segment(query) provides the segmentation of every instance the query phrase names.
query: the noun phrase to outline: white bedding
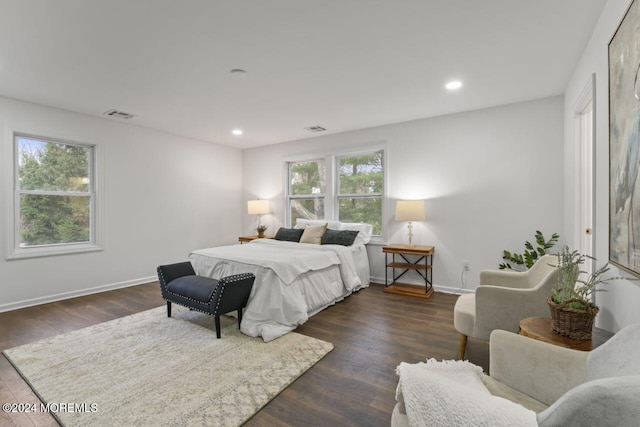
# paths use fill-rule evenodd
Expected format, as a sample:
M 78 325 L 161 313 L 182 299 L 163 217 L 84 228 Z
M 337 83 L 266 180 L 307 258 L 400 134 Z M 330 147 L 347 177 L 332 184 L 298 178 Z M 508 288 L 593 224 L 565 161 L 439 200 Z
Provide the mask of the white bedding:
M 219 278 L 243 272 L 250 272 L 256 275 L 256 280 L 247 306 L 244 313 L 241 328 L 242 332 L 250 336 L 261 336 L 265 341 L 269 341 L 287 333 L 306 321 L 308 317 L 341 300 L 352 292 L 369 285 L 369 268 L 366 250 L 363 244 L 347 247 L 336 245 L 318 245 L 262 239 L 258 239 L 244 245 L 236 245 L 198 250 L 191 253 L 189 259 L 198 275 Z

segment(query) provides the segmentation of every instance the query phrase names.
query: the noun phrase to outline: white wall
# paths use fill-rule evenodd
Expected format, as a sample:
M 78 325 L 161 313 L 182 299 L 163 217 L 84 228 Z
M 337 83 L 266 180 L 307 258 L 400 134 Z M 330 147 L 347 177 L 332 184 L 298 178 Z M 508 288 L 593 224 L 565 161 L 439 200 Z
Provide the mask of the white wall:
M 564 227 L 569 241 L 573 241 L 573 220 L 578 214 L 574 206 L 574 141 L 573 128 L 574 106 L 592 74 L 596 74 L 595 118 L 596 125 L 595 169 L 595 216 L 594 233 L 596 249 L 595 256 L 599 261 L 598 266 L 608 261 L 609 221 L 608 205 L 609 201 L 609 163 L 608 72 L 608 44 L 624 15 L 631 1 L 627 0 L 609 0 L 605 6 L 591 38 L 568 84 L 565 94 L 565 210 Z M 618 281 L 608 287 L 609 291 L 596 294 L 596 301 L 601 310 L 596 319 L 597 326 L 614 332 L 631 323 L 640 321 L 640 311 L 637 306 L 640 302 L 640 282 Z M 625 274 L 613 267 L 611 272 L 616 275 Z
M 0 260 L 0 311 L 146 281 L 154 278 L 156 265 L 186 260 L 189 251 L 199 248 L 236 242 L 241 226 L 242 152 L 238 150 L 184 138 L 115 121 L 102 119 L 0 97 L 0 125 L 53 137 L 63 135 L 70 140 L 98 144 L 102 154 L 103 177 L 105 196 L 104 251 L 92 253 L 6 261 L 4 251 Z M 5 242 L 9 237 L 5 219 L 11 195 L 3 194 L 0 209 L 0 248 L 5 251 Z M 12 144 L 11 140 L 1 136 L 0 144 Z M 5 182 L 0 182 L 0 188 L 5 188 Z
M 435 246 L 434 269 L 434 283 L 437 290 L 456 290 L 460 288 L 460 276 L 463 260 L 471 260 L 471 272 L 468 276 L 468 288 L 476 288 L 479 270 L 498 267 L 503 249 L 522 251 L 524 241 L 532 238 L 536 229 L 548 235 L 562 230 L 563 193 L 563 97 L 555 97 L 535 101 L 378 127 L 244 150 L 243 161 L 244 200 L 260 197 L 270 199 L 274 215 L 263 220 L 271 225 L 268 234 L 273 234 L 284 220 L 284 204 L 285 162 L 312 153 L 343 152 L 369 146 L 387 145 L 388 199 L 384 209 L 389 243 L 406 243 L 406 224 L 393 221 L 395 200 L 405 198 L 426 198 L 427 222 L 414 224 L 414 243 Z M 384 260 L 380 246 L 368 245 L 372 276 L 375 281 L 384 280 Z M 249 217 L 243 209 L 243 229 L 246 234 L 254 234 L 255 218 Z

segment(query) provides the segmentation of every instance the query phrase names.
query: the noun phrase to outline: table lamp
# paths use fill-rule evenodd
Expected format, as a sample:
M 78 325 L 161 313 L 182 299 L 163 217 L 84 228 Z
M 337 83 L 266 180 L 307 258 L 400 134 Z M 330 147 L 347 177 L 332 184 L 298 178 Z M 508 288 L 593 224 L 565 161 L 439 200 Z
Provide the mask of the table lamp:
M 263 200 L 257 199 L 259 200 L 250 200 L 247 202 L 248 212 L 249 215 L 258 215 L 258 228 L 257 226 L 258 235 L 263 235 L 266 228 L 262 228 L 261 221 L 261 215 L 269 213 L 269 200 Z
M 408 221 L 408 230 L 409 246 L 414 246 L 412 242 L 412 237 L 413 221 L 425 221 L 425 217 L 424 200 L 397 200 L 396 206 L 395 221 Z

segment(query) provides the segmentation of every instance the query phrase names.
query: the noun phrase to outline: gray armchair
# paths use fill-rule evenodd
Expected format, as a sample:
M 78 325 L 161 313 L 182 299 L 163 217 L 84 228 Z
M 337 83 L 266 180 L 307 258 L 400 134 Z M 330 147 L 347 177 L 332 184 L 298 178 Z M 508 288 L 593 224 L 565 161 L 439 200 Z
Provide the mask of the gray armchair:
M 520 272 L 501 270 L 486 270 L 481 272 L 479 285 L 474 294 L 464 294 L 459 297 L 454 308 L 454 327 L 461 335 L 458 359 L 463 359 L 466 351 L 467 336 L 487 341 L 492 331 L 498 329 L 517 332 L 521 320 L 528 317 L 549 317 L 549 308 L 546 302 L 557 282 L 557 257 L 553 255 L 545 255 L 538 260 L 528 271 Z
M 537 422 L 539 426 L 577 427 L 581 426 L 618 427 L 638 427 L 640 421 L 640 322 L 626 327 L 604 344 L 591 352 L 586 352 L 560 347 L 502 330 L 494 330 L 490 337 L 490 376 L 482 375 L 482 380 L 489 392 L 517 403 L 537 413 Z M 403 401 L 399 401 L 393 412 L 391 426 L 396 427 L 409 426 Z

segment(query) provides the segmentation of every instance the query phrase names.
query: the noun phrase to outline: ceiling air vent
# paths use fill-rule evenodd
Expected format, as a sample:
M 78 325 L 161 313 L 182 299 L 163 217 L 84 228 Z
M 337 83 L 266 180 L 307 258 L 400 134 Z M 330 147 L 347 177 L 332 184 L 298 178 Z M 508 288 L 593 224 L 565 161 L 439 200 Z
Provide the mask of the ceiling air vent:
M 303 128 L 311 132 L 322 132 L 327 130 L 323 127 L 318 125 L 315 126 L 314 126 Z
M 115 110 L 110 110 L 103 113 L 106 115 L 122 119 L 130 119 L 134 117 L 134 116 L 135 115 L 124 112 Z

